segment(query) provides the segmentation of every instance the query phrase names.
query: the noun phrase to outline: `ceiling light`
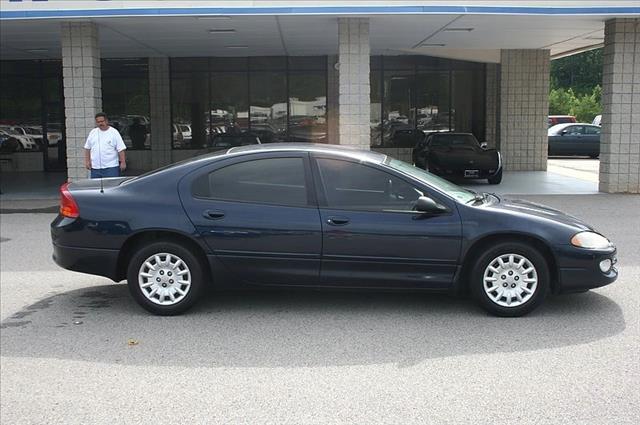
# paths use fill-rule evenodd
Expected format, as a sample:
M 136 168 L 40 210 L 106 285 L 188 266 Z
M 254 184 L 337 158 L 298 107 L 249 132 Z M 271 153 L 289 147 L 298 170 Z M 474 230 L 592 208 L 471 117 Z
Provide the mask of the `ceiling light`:
M 42 48 L 39 48 L 35 49 L 27 49 L 26 52 L 33 53 L 44 53 L 49 51 L 49 49 Z
M 246 45 L 228 45 L 224 47 L 230 49 L 246 49 L 249 47 Z
M 221 34 L 230 33 L 234 33 L 237 31 L 234 29 L 211 29 L 207 31 L 211 34 Z
M 604 37 L 602 36 L 588 36 L 583 39 L 587 40 L 604 40 Z
M 419 47 L 443 47 L 447 45 L 443 43 L 423 43 L 422 45 L 421 43 Z
M 197 19 L 202 20 L 227 20 L 231 19 L 231 16 L 227 16 L 219 15 L 217 16 L 214 15 L 210 16 L 198 16 Z
M 474 28 L 465 28 L 459 27 L 461 28 L 446 28 L 442 31 L 457 32 L 470 32 L 474 30 Z

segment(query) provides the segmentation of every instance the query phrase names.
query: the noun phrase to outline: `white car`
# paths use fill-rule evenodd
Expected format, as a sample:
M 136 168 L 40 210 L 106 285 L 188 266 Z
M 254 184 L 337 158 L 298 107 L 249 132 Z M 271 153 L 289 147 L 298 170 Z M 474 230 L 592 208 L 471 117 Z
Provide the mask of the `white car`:
M 23 133 L 18 131 L 11 127 L 7 126 L 0 126 L 0 132 L 1 132 L 10 136 L 18 140 L 20 144 L 17 150 L 20 151 L 35 151 L 39 150 L 39 146 L 36 142 L 34 138 L 27 136 Z
M 191 125 L 189 124 L 177 124 L 178 127 L 182 134 L 183 138 L 183 139 L 186 143 L 190 143 L 192 139 L 192 132 Z

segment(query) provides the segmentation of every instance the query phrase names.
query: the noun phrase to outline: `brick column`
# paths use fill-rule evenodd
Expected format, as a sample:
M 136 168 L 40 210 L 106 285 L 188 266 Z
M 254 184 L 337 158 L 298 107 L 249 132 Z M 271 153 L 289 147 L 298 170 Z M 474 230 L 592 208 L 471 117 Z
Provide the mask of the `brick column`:
M 602 130 L 600 148 L 600 161 L 599 188 L 601 192 L 618 193 L 640 193 L 640 19 L 613 19 L 606 22 L 605 29 L 605 41 L 603 63 Z
M 150 108 L 151 142 L 151 158 L 152 168 L 157 168 L 168 164 L 172 162 L 171 156 L 172 152 L 171 101 L 170 95 L 169 58 L 149 58 L 149 86 Z
M 497 145 L 497 132 L 496 125 L 497 121 L 498 85 L 498 64 L 488 63 L 486 65 L 485 102 L 485 136 L 484 140 L 490 147 L 495 148 Z
M 369 35 L 369 20 L 365 18 L 339 18 L 339 53 L 338 57 L 339 69 L 339 143 L 369 150 L 370 144 L 370 58 Z
M 532 171 L 544 171 L 547 167 L 548 140 L 547 135 L 547 120 L 549 103 L 550 57 L 550 50 L 502 50 L 501 55 L 500 90 L 500 150 L 503 156 L 505 170 Z
M 61 26 L 61 39 L 62 49 L 66 136 L 68 179 L 73 180 L 87 177 L 87 171 L 84 166 L 84 144 L 89 133 L 95 126 L 95 114 L 101 111 L 102 107 L 101 76 L 100 51 L 98 40 L 98 29 L 95 24 L 88 22 L 63 22 Z

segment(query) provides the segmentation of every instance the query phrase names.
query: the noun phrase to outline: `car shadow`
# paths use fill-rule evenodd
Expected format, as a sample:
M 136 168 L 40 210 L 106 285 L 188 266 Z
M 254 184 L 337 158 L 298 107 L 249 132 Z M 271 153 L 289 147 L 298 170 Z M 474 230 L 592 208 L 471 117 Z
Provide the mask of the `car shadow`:
M 17 312 L 1 323 L 0 343 L 2 356 L 67 359 L 81 361 L 136 365 L 204 367 L 286 367 L 355 365 L 395 363 L 400 367 L 413 365 L 426 360 L 466 355 L 533 351 L 588 343 L 618 334 L 626 328 L 621 308 L 608 297 L 593 292 L 549 298 L 541 308 L 523 318 L 495 318 L 482 311 L 470 300 L 439 295 L 408 293 L 370 293 L 278 290 L 274 291 L 211 292 L 188 314 L 175 317 L 159 317 L 146 313 L 130 298 L 126 285 L 114 284 L 87 288 L 55 294 Z

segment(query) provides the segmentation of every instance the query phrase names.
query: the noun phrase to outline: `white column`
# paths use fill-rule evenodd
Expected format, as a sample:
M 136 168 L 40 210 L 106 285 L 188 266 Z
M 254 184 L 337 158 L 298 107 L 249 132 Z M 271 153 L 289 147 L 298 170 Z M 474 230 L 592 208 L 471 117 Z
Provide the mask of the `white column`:
M 368 150 L 370 146 L 370 65 L 369 22 L 368 18 L 339 18 L 339 53 L 338 57 L 339 71 L 339 144 L 352 146 Z
M 501 55 L 500 88 L 500 150 L 503 156 L 505 170 L 532 171 L 544 171 L 547 167 L 548 140 L 547 135 L 547 120 L 549 104 L 550 56 L 549 50 L 502 50 Z
M 606 22 L 605 29 L 605 41 L 603 63 L 603 92 L 602 99 L 603 111 L 601 123 L 602 129 L 600 148 L 600 162 L 599 187 L 600 191 L 612 193 L 640 193 L 640 19 L 613 19 Z
M 101 111 L 102 107 L 101 76 L 100 51 L 98 40 L 98 29 L 95 24 L 88 22 L 63 22 L 61 28 L 61 36 L 63 67 L 67 159 L 68 176 L 69 180 L 87 177 L 87 171 L 84 166 L 84 145 L 87 135 L 95 126 L 95 114 Z
M 172 152 L 171 108 L 169 66 L 169 58 L 149 58 L 149 87 L 150 109 L 151 141 L 151 158 L 152 168 L 157 168 L 168 164 L 172 162 L 171 154 Z

